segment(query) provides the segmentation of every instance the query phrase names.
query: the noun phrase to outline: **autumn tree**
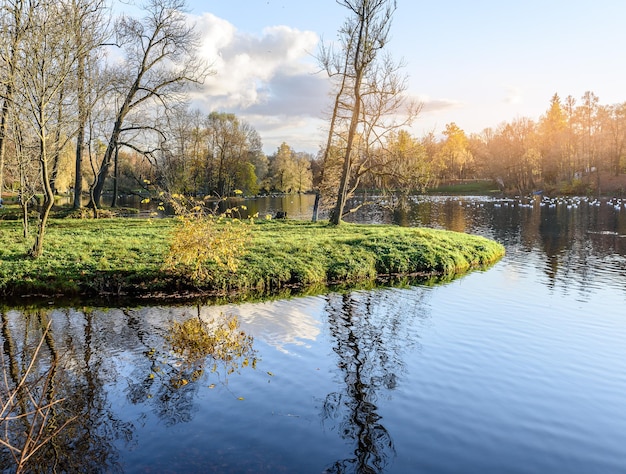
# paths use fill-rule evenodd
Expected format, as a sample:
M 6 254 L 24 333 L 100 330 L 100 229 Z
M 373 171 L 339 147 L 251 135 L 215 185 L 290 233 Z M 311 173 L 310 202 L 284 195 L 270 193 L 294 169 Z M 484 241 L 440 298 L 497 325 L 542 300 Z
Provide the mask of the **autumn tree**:
M 296 152 L 295 159 L 295 184 L 294 191 L 301 193 L 308 191 L 312 189 L 313 181 L 312 170 L 311 165 L 313 158 L 311 154 L 304 152 Z
M 600 164 L 598 160 L 599 155 L 596 141 L 599 124 L 597 117 L 599 109 L 599 99 L 592 91 L 586 91 L 582 98 L 582 104 L 578 106 L 575 112 L 581 129 L 581 146 L 580 153 L 582 164 L 581 172 L 584 173 L 596 172 L 596 185 L 599 190 L 600 184 L 600 174 L 599 172 Z
M 436 179 L 431 161 L 427 155 L 426 149 L 420 141 L 411 136 L 405 129 L 398 132 L 391 134 L 388 138 L 384 155 L 384 161 L 381 168 L 385 172 L 381 174 L 381 188 L 391 190 L 403 195 L 411 193 L 423 193 Z
M 563 107 L 567 121 L 567 125 L 565 141 L 565 145 L 568 179 L 570 180 L 575 176 L 575 171 L 579 165 L 577 157 L 578 142 L 576 126 L 575 109 L 576 100 L 573 96 L 569 95 L 565 99 Z
M 229 113 L 211 112 L 205 122 L 205 148 L 206 152 L 204 166 L 204 193 L 222 196 L 230 195 L 236 188 L 255 194 L 258 189 L 254 165 L 251 162 L 251 157 L 261 153 L 261 141 L 256 130 L 247 123 L 237 118 L 235 114 Z
M 291 192 L 293 189 L 293 184 L 295 180 L 295 152 L 287 143 L 283 142 L 274 154 L 269 157 L 270 174 L 272 178 L 271 185 L 272 189 L 281 192 Z
M 471 165 L 473 158 L 468 146 L 468 140 L 465 132 L 456 125 L 457 124 L 453 122 L 448 124 L 442 134 L 446 136 L 439 151 L 440 158 L 439 160 L 441 177 L 445 176 L 450 179 L 464 179 L 466 176 L 466 171 Z
M 504 123 L 497 128 L 495 141 L 496 147 L 495 155 L 502 163 L 502 170 L 503 174 L 500 178 L 507 188 L 515 190 L 519 193 L 524 193 L 532 190 L 535 186 L 540 167 L 540 154 L 538 150 L 535 122 L 526 118 L 519 118 L 510 123 Z
M 606 149 L 607 168 L 611 170 L 614 176 L 619 176 L 623 166 L 622 162 L 626 154 L 626 102 L 622 103 L 605 106 L 601 108 L 600 116 L 604 122 L 605 149 Z
M 546 114 L 539 122 L 539 130 L 541 142 L 542 166 L 542 174 L 543 180 L 547 183 L 555 184 L 561 174 L 564 166 L 565 147 L 564 134 L 567 128 L 567 119 L 561 104 L 560 97 L 555 93 L 551 99 L 549 108 Z

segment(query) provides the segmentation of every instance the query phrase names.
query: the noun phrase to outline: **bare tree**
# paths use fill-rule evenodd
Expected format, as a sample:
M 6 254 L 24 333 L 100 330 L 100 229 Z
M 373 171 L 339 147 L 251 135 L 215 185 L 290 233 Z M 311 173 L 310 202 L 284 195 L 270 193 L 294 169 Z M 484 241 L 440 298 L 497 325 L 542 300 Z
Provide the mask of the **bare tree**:
M 19 179 L 18 199 L 21 208 L 23 235 L 25 239 L 29 236 L 29 221 L 28 217 L 30 202 L 41 188 L 41 176 L 36 158 L 37 153 L 36 140 L 26 127 L 27 120 L 25 120 L 24 113 L 18 108 L 9 108 L 8 120 L 11 125 L 6 138 L 11 139 L 13 147 L 13 159 L 8 162 L 8 172 Z
M 321 175 L 319 179 L 319 186 L 317 187 L 312 220 L 317 221 L 320 204 L 322 197 L 322 189 L 325 181 L 324 177 L 331 153 L 335 136 L 336 130 L 341 119 L 342 108 L 342 100 L 348 86 L 348 75 L 347 73 L 350 59 L 349 55 L 335 52 L 333 48 L 328 46 L 322 41 L 318 56 L 318 60 L 323 68 L 326 72 L 331 80 L 336 82 L 335 86 L 336 90 L 334 96 L 332 109 L 330 116 L 329 125 L 326 144 L 322 151 L 321 164 Z M 350 21 L 348 20 L 340 32 L 340 42 L 344 52 L 351 50 L 352 39 L 352 35 L 348 34 L 342 36 L 341 31 L 350 30 Z
M 36 4 L 29 3 L 28 16 L 29 25 L 17 46 L 19 61 L 15 66 L 15 80 L 14 101 L 18 103 L 37 142 L 37 159 L 40 171 L 44 197 L 43 204 L 40 209 L 39 223 L 35 242 L 30 252 L 33 257 L 38 257 L 42 254 L 45 231 L 50 212 L 54 202 L 53 179 L 53 160 L 60 147 L 58 136 L 53 131 L 64 125 L 58 122 L 65 120 L 62 110 L 68 79 L 74 70 L 75 60 L 78 54 L 72 41 L 68 41 L 70 6 L 68 1 L 42 0 Z
M 212 112 L 206 120 L 206 131 L 207 159 L 213 169 L 213 175 L 210 181 L 212 187 L 207 191 L 216 193 L 220 196 L 225 197 L 232 194 L 236 188 L 248 192 L 257 187 L 257 178 L 255 174 L 254 166 L 250 161 L 251 156 L 257 153 L 262 145 L 259 135 L 250 124 L 237 118 L 234 114 Z
M 332 146 L 327 145 L 325 153 L 324 173 L 327 178 L 330 157 L 333 153 L 340 156 L 339 162 L 340 170 L 337 196 L 329 221 L 336 225 L 341 222 L 348 196 L 358 185 L 361 176 L 366 172 L 371 172 L 372 148 L 384 144 L 383 136 L 411 120 L 419 111 L 419 107 L 405 103 L 403 93 L 406 89 L 406 79 L 398 73 L 403 64 L 394 62 L 387 56 L 381 54 L 387 44 L 393 15 L 396 9 L 396 0 L 338 0 L 339 4 L 347 8 L 351 14 L 339 31 L 340 43 L 343 49 L 340 54 L 334 54 L 329 50 L 322 50 L 321 63 L 329 74 L 336 78 L 337 89 L 329 133 L 329 143 L 333 142 Z M 401 124 L 389 119 L 392 115 L 399 115 L 402 111 L 406 118 Z
M 83 177 L 82 172 L 88 117 L 94 106 L 94 101 L 102 98 L 102 87 L 96 87 L 98 80 L 101 76 L 99 62 L 99 52 L 109 34 L 108 21 L 105 15 L 106 9 L 105 0 L 72 0 L 72 10 L 73 39 L 76 46 L 76 50 L 81 52 L 76 61 L 75 77 L 76 89 L 76 137 L 74 187 L 73 208 L 80 208 L 83 189 Z
M 114 91 L 119 101 L 113 126 L 93 187 L 91 204 L 94 208 L 99 207 L 102 193 L 122 134 L 136 131 L 141 128 L 155 128 L 150 122 L 146 123 L 146 108 L 159 106 L 166 107 L 173 102 L 179 101 L 188 84 L 202 82 L 209 72 L 207 66 L 195 56 L 195 52 L 199 38 L 193 27 L 188 24 L 183 12 L 185 5 L 185 0 L 148 0 L 145 9 L 145 17 L 140 20 L 123 16 L 117 23 L 115 28 L 118 42 L 125 54 L 124 60 L 115 71 L 117 81 L 114 85 Z M 126 123 L 131 114 L 135 119 L 134 123 Z
M 7 135 L 9 116 L 15 88 L 15 72 L 19 53 L 18 49 L 29 22 L 28 8 L 33 8 L 32 2 L 27 2 L 23 0 L 5 1 L 0 10 L 0 32 L 7 41 L 2 43 L 0 50 L 0 62 L 3 69 L 3 78 L 0 84 L 2 105 L 0 109 L 0 201 L 1 203 L 4 184 L 4 171 Z

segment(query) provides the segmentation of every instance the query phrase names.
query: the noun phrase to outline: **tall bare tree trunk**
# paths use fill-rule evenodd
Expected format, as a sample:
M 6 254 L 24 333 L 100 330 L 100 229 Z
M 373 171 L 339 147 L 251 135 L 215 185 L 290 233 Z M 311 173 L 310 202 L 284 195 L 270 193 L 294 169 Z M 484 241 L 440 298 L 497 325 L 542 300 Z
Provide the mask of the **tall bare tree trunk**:
M 119 172 L 119 146 L 115 148 L 114 159 L 114 163 L 113 186 L 113 195 L 111 203 L 111 207 L 113 208 L 117 207 L 117 203 Z
M 337 121 L 338 120 L 341 100 L 344 94 L 347 78 L 347 74 L 341 74 L 341 84 L 335 98 L 327 139 L 327 141 L 322 160 L 320 183 L 316 191 L 312 221 L 316 222 L 318 219 L 319 208 L 322 196 L 321 187 L 324 180 L 324 172 L 328 162 L 331 149 Z M 326 59 L 322 59 L 329 74 L 330 74 L 331 62 L 331 58 L 329 57 Z M 347 71 L 348 55 L 345 56 L 344 71 Z
M 39 158 L 41 169 L 41 174 L 44 191 L 44 202 L 41 208 L 38 229 L 34 244 L 30 252 L 32 257 L 37 258 L 41 256 L 43 252 L 43 245 L 46 228 L 50 213 L 54 203 L 54 195 L 50 181 L 50 173 L 48 165 L 47 146 L 46 131 L 42 129 L 40 132 L 40 149 Z M 44 107 L 41 105 L 40 119 L 41 123 L 45 123 L 45 118 L 43 114 Z
M 330 217 L 330 222 L 335 225 L 340 225 L 346 203 L 352 162 L 353 145 L 359 119 L 361 98 L 360 97 L 360 88 L 361 78 L 357 77 L 354 88 L 354 101 L 352 114 L 344 157 L 342 173 L 336 203 Z
M 330 217 L 330 222 L 335 225 L 339 225 L 341 222 L 346 201 L 350 175 L 354 139 L 359 121 L 361 102 L 361 86 L 365 69 L 370 64 L 366 60 L 364 63 L 361 57 L 366 39 L 366 20 L 364 11 L 360 9 L 359 26 L 359 31 L 356 42 L 353 62 L 355 75 L 353 89 L 353 105 L 345 152 L 344 156 L 342 173 L 336 203 Z
M 340 180 L 336 203 L 331 213 L 330 220 L 331 224 L 337 225 L 341 223 L 349 190 L 355 151 L 355 141 L 359 125 L 364 120 L 361 116 L 363 105 L 362 100 L 363 96 L 362 87 L 367 74 L 375 67 L 378 54 L 384 47 L 387 42 L 392 16 L 396 8 L 396 0 L 338 0 L 339 4 L 345 7 L 352 13 L 340 32 L 344 39 L 343 44 L 344 63 L 339 73 L 351 82 L 352 90 L 349 99 L 345 101 L 351 105 L 349 127 L 348 127 Z M 376 87 L 376 83 L 369 86 Z
M 118 145 L 118 142 L 121 131 L 122 124 L 128 111 L 128 107 L 126 102 L 122 107 L 119 112 L 107 147 L 93 187 L 92 188 L 90 206 L 97 208 L 101 206 L 101 198 L 106 180 L 109 174 L 111 166 L 113 162 L 114 152 Z
M 3 102 L 2 109 L 0 109 L 0 181 L 0 204 L 2 203 L 2 199 L 4 184 L 4 165 L 5 161 L 6 139 L 6 134 L 8 119 L 10 97 L 12 94 L 12 89 L 11 84 L 8 84 L 6 88 L 5 95 Z

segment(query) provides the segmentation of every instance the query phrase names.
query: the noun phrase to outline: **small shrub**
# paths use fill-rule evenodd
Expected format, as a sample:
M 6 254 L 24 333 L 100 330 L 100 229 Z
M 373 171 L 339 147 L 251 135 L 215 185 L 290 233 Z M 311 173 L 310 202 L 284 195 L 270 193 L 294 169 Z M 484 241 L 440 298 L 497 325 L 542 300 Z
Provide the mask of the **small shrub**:
M 164 200 L 160 206 L 167 200 L 178 215 L 179 222 L 171 236 L 169 250 L 165 258 L 164 269 L 181 275 L 192 280 L 201 281 L 211 280 L 213 275 L 211 270 L 216 264 L 219 269 L 234 272 L 238 269 L 239 259 L 244 253 L 246 245 L 249 239 L 249 229 L 248 224 L 234 217 L 239 212 L 237 208 L 229 209 L 221 215 L 216 216 L 206 200 L 197 201 L 177 194 L 167 197 L 161 196 Z

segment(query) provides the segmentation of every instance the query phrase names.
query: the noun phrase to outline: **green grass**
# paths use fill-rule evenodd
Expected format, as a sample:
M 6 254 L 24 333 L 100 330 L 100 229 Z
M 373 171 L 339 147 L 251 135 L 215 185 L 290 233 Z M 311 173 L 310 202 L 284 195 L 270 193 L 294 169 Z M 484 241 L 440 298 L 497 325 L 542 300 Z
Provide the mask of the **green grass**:
M 172 219 L 130 219 L 117 218 L 96 220 L 68 219 L 54 219 L 50 222 L 45 239 L 44 255 L 36 261 L 25 256 L 32 241 L 22 239 L 20 222 L 0 220 L 0 295 L 5 297 L 28 295 L 98 296 L 114 294 L 147 297 L 172 297 L 189 295 L 244 294 L 271 294 L 288 287 L 306 288 L 331 284 L 355 284 L 372 281 L 381 276 L 414 275 L 453 275 L 497 261 L 505 252 L 501 245 L 482 237 L 431 229 L 373 225 L 344 224 L 338 227 L 329 226 L 326 222 L 314 223 L 294 221 L 262 221 L 251 226 L 251 239 L 235 273 L 212 264 L 210 277 L 204 281 L 193 281 L 162 270 L 170 236 L 176 222 Z

